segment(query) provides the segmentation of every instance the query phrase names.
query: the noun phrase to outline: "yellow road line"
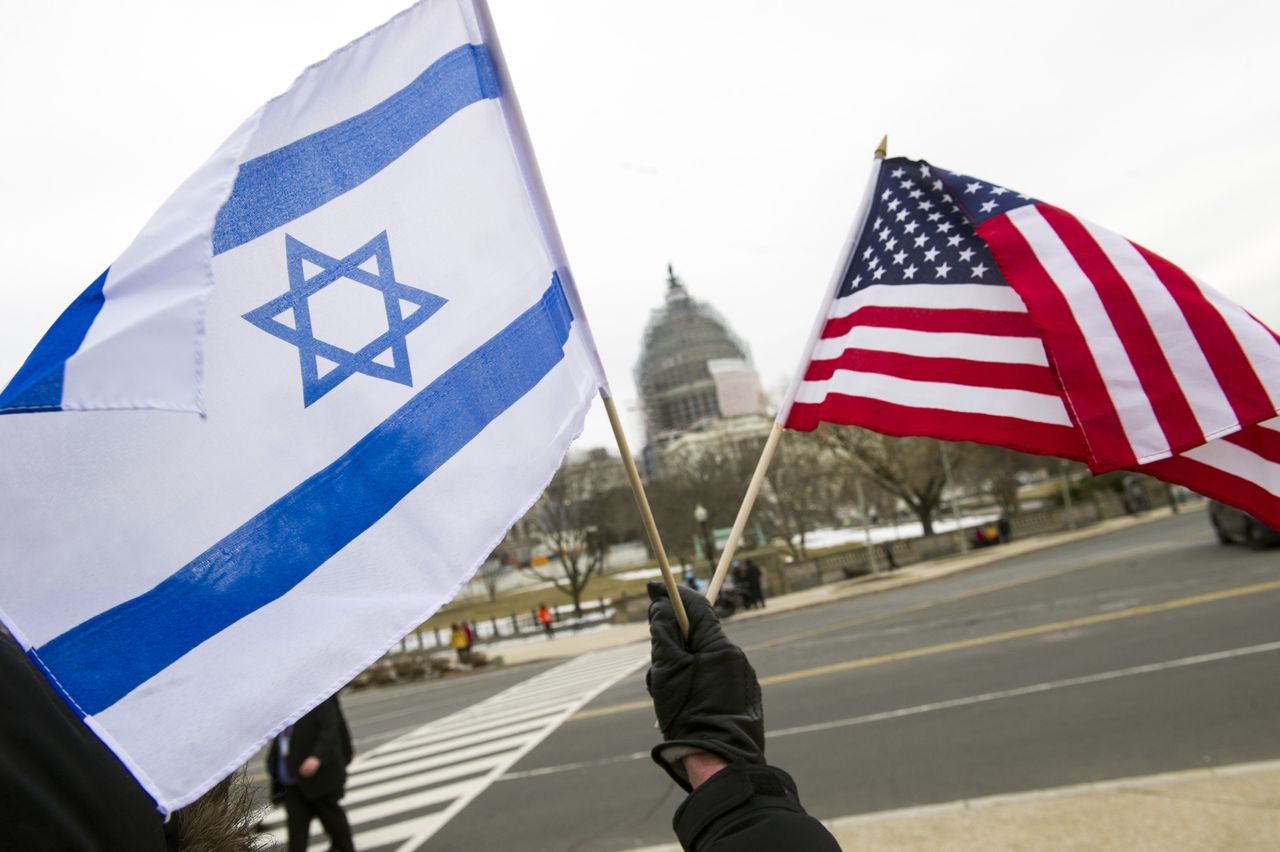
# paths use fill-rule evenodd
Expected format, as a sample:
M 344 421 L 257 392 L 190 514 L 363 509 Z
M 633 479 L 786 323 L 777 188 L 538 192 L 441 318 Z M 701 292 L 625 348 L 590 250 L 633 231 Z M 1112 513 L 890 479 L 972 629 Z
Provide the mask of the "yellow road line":
M 1076 618 L 973 638 L 815 667 L 762 678 L 759 683 L 763 686 L 785 683 L 852 670 L 994 644 L 1013 640 L 1164 612 L 1266 592 L 1280 590 L 1280 581 L 1270 581 L 1110 612 Z M 576 721 L 638 710 L 651 708 L 650 701 L 636 701 L 583 711 L 569 717 L 568 721 Z
M 773 676 L 761 679 L 761 685 L 782 683 L 839 672 L 992 644 L 1157 613 L 1269 591 L 1280 590 L 1280 580 L 1177 599 L 1161 603 L 1146 605 L 973 638 L 867 658 L 826 665 Z
M 747 652 L 791 643 L 796 640 L 810 638 L 864 624 L 877 622 L 892 617 L 924 610 L 941 605 L 1064 575 L 1072 572 L 1102 565 L 1111 565 L 1122 559 L 1145 552 L 1164 543 L 1141 545 L 1112 553 L 1100 558 L 1026 577 L 1018 578 L 934 599 L 900 609 L 865 616 L 836 624 L 803 631 L 745 646 Z

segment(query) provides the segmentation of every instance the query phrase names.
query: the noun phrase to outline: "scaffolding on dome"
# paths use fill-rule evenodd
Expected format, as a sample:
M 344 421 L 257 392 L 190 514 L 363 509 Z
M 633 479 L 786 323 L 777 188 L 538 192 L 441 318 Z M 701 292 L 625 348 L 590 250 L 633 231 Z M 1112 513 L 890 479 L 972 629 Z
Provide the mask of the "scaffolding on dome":
M 746 345 L 730 331 L 722 316 L 711 306 L 693 299 L 668 264 L 668 287 L 664 304 L 651 312 L 644 334 L 643 350 L 634 372 L 642 403 L 648 440 L 651 444 L 668 435 L 685 431 L 700 421 L 721 417 L 715 381 L 708 363 L 720 359 L 739 359 L 749 365 L 750 355 Z

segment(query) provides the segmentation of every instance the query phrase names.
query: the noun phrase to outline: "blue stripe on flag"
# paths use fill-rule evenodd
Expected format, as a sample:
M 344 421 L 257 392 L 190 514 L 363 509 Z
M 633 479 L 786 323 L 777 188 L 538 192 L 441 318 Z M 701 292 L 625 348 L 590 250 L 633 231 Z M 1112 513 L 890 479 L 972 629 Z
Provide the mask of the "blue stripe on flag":
M 557 275 L 540 301 L 430 384 L 341 456 L 148 592 L 95 616 L 31 652 L 80 712 L 89 716 L 104 710 L 206 640 L 285 594 L 376 522 L 534 386 L 562 359 L 573 318 Z
M 232 193 L 218 213 L 213 233 L 214 255 L 236 248 L 312 211 L 373 177 L 458 111 L 475 102 L 500 95 L 499 81 L 486 47 L 467 44 L 444 55 L 407 86 L 366 111 L 240 165 Z
M 58 411 L 61 407 L 65 361 L 78 351 L 90 327 L 104 305 L 103 289 L 110 269 L 109 267 L 63 312 L 44 336 L 8 385 L 0 394 L 0 414 L 46 411 Z

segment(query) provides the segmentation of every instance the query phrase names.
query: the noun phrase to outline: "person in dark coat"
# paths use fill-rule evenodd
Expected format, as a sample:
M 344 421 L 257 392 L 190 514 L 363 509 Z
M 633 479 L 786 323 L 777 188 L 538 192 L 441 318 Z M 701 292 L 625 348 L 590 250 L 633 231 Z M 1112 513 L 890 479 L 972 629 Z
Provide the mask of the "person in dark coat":
M 282 800 L 286 811 L 289 852 L 306 852 L 312 817 L 318 818 L 331 841 L 332 849 L 342 852 L 355 852 L 349 821 L 339 802 L 344 795 L 347 776 L 346 768 L 353 755 L 351 736 L 336 695 L 324 701 L 282 732 L 273 740 L 267 756 L 267 767 L 272 780 L 272 798 Z
M 762 608 L 766 606 L 765 597 L 762 586 L 761 571 L 753 560 L 747 558 L 743 574 L 747 585 L 747 595 L 752 601 L 752 608 L 757 606 Z
M 248 852 L 261 848 L 254 827 L 259 817 L 243 777 L 226 778 L 194 803 L 173 812 L 166 824 L 154 801 L 118 759 L 61 698 L 16 642 L 0 627 L 0 775 L 0 850 L 100 852 L 185 852 Z
M 705 597 L 689 589 L 679 588 L 689 621 L 689 638 L 683 637 L 665 588 L 662 583 L 649 583 L 652 658 L 646 681 L 664 740 L 652 750 L 652 758 L 688 795 L 675 813 L 672 826 L 685 852 L 752 852 L 784 849 L 790 852 L 839 852 L 839 844 L 826 828 L 803 810 L 794 780 L 784 770 L 766 764 L 761 691 L 755 673 L 742 650 L 726 638 L 715 611 Z
M 164 822 L 151 797 L 143 790 L 115 756 L 59 696 L 18 645 L 0 631 L 0 753 L 0 848 L 18 850 L 62 849 L 86 852 L 126 850 L 166 852 Z

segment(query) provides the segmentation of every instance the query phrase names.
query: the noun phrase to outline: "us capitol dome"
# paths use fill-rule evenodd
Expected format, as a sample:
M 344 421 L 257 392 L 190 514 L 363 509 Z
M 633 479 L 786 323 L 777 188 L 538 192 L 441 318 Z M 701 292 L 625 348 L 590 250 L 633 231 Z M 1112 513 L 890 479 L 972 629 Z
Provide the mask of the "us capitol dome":
M 664 304 L 652 311 L 644 335 L 642 352 L 634 371 L 640 396 L 648 442 L 645 453 L 646 461 L 652 461 L 654 453 L 688 431 L 714 429 L 716 421 L 747 416 L 762 416 L 765 412 L 765 400 L 746 345 L 735 336 L 715 308 L 692 298 L 669 264 Z

